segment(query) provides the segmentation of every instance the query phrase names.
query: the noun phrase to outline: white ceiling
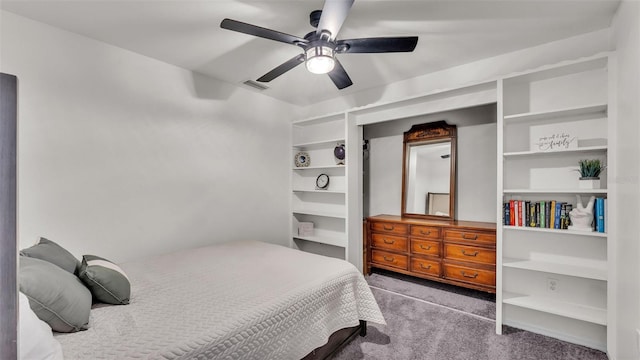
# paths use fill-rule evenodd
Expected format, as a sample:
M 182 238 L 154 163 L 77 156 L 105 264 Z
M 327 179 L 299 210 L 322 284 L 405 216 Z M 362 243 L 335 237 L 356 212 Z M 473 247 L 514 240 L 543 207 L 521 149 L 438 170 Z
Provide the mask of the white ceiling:
M 413 53 L 379 54 L 343 54 L 338 57 L 355 84 L 343 90 L 337 90 L 327 75 L 311 75 L 303 66 L 299 66 L 269 83 L 263 94 L 297 105 L 306 105 L 425 74 L 430 72 L 608 27 L 618 6 L 619 0 L 466 0 L 383 1 L 371 0 L 356 0 L 339 34 L 337 39 L 389 36 L 419 35 L 418 45 Z M 222 29 L 218 26 L 225 17 L 302 37 L 312 29 L 308 21 L 309 12 L 323 7 L 324 0 L 232 0 L 184 1 L 147 0 L 125 1 L 119 0 L 97 1 L 0 1 L 2 9 L 148 56 L 234 84 L 256 79 L 302 51 L 297 47 Z

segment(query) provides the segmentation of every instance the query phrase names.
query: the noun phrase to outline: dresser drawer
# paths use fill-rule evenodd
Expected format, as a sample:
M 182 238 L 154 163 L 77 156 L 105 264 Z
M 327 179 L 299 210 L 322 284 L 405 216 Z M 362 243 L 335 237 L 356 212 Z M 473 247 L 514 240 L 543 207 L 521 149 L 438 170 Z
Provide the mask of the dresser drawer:
M 407 252 L 407 238 L 405 237 L 383 234 L 375 233 L 371 235 L 372 245 L 373 247 L 378 248 Z
M 495 250 L 463 245 L 444 243 L 444 258 L 469 262 L 489 264 L 496 264 L 496 254 Z
M 404 224 L 384 222 L 375 221 L 371 223 L 371 230 L 375 232 L 381 232 L 399 235 L 408 235 L 408 225 Z
M 477 284 L 480 284 L 495 287 L 496 280 L 496 276 L 494 271 L 470 268 L 462 266 L 444 263 L 443 265 L 444 275 L 445 278 L 455 280 Z
M 412 237 L 411 242 L 411 253 L 416 254 L 427 255 L 439 257 L 440 255 L 440 242 L 436 241 L 422 240 L 413 239 Z
M 430 239 L 441 239 L 441 228 L 428 226 L 411 225 L 411 236 L 418 237 Z
M 440 273 L 441 267 L 439 261 L 428 260 L 415 257 L 411 257 L 411 271 L 417 273 L 429 275 L 437 277 L 440 277 Z
M 468 243 L 471 244 L 486 244 L 495 245 L 496 241 L 495 233 L 491 232 L 480 232 L 472 231 L 448 229 L 444 231 L 444 240 Z
M 405 255 L 400 255 L 388 252 L 376 250 L 372 250 L 372 262 L 375 263 L 407 270 L 408 261 L 408 257 Z

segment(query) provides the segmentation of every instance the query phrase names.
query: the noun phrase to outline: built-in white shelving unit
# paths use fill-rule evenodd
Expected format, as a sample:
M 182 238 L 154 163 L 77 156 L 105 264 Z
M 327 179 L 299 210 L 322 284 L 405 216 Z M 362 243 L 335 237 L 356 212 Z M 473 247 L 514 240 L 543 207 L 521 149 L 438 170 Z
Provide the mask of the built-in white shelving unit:
M 348 175 L 347 164 L 337 164 L 334 154 L 334 148 L 339 144 L 345 144 L 345 148 L 349 149 L 346 132 L 346 113 L 338 113 L 292 122 L 292 154 L 291 158 L 292 170 L 291 188 L 292 194 L 292 246 L 299 249 L 344 259 L 348 259 L 348 231 L 349 227 L 347 206 L 348 184 Z M 306 152 L 310 159 L 309 166 L 296 168 L 294 158 L 298 152 Z M 321 174 L 327 174 L 330 179 L 328 189 L 316 189 L 316 178 Z M 299 234 L 298 227 L 300 222 L 313 222 L 313 235 Z
M 509 225 L 504 223 L 503 204 L 511 200 L 535 202 L 552 200 L 569 203 L 576 207 L 578 196 L 585 205 L 591 196 L 606 198 L 608 203 L 606 217 L 613 216 L 612 205 L 614 191 L 605 174 L 613 172 L 612 166 L 613 150 L 609 146 L 609 134 L 616 124 L 608 110 L 611 99 L 609 88 L 609 55 L 605 54 L 518 74 L 500 79 L 498 85 L 498 236 L 497 323 L 496 331 L 501 334 L 503 325 L 509 325 L 606 351 L 611 315 L 608 310 L 609 276 L 608 268 L 613 260 L 609 250 L 614 221 L 607 221 L 606 232 L 596 232 Z M 578 183 L 578 161 L 584 159 L 599 159 L 609 167 L 601 177 L 601 189 L 581 189 Z

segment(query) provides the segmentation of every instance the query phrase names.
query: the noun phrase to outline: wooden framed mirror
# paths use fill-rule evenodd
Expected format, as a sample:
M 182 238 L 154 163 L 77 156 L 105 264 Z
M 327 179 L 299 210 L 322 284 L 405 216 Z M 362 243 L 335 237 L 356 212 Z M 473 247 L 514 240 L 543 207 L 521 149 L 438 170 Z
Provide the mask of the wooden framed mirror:
M 404 133 L 404 144 L 403 157 L 404 161 L 402 177 L 402 216 L 407 217 L 446 220 L 455 220 L 456 188 L 456 126 L 447 124 L 445 120 L 431 123 L 415 125 L 408 131 Z

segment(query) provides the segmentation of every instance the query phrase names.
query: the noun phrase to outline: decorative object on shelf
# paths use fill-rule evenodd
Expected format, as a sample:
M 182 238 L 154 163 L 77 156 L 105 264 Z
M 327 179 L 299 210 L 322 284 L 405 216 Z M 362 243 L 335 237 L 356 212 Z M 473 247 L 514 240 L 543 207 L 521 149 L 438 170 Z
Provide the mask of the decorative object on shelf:
M 313 236 L 314 234 L 314 223 L 312 222 L 299 222 L 298 225 L 298 236 L 309 237 Z
M 299 152 L 295 155 L 294 159 L 296 168 L 297 167 L 307 167 L 310 165 L 311 159 L 308 153 L 306 152 Z
M 319 190 L 327 190 L 328 188 L 330 179 L 328 175 L 323 173 L 323 174 L 318 175 L 316 179 L 316 189 Z
M 574 132 L 574 129 L 568 126 L 561 127 L 560 124 L 552 124 L 548 125 L 531 126 L 530 133 L 531 151 L 539 152 L 556 151 L 574 149 L 578 149 L 578 138 Z
M 570 230 L 589 231 L 593 231 L 592 225 L 594 218 L 594 208 L 595 196 L 591 196 L 588 203 L 584 206 L 581 199 L 580 195 L 576 195 L 577 200 L 576 207 L 571 210 L 569 214 L 571 221 L 571 225 L 567 228 Z
M 336 162 L 337 165 L 344 165 L 345 163 L 345 157 L 346 153 L 345 148 L 345 144 L 341 143 L 338 143 L 336 147 L 334 149 L 334 155 Z
M 577 170 L 580 174 L 579 183 L 579 189 L 600 189 L 600 173 L 607 167 L 602 165 L 600 159 L 591 159 L 589 160 L 579 160 L 579 169 Z

